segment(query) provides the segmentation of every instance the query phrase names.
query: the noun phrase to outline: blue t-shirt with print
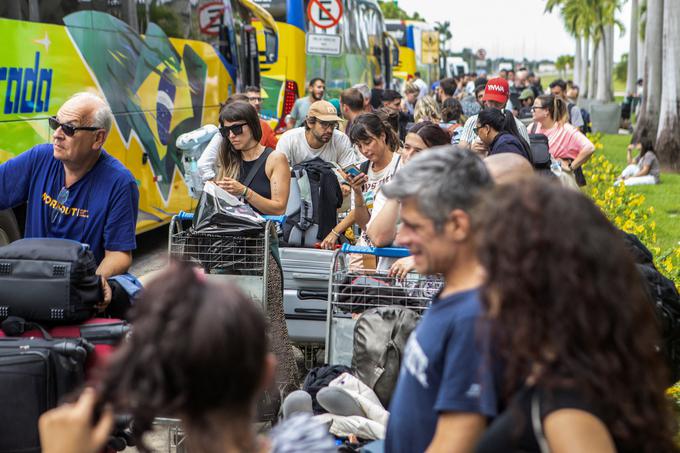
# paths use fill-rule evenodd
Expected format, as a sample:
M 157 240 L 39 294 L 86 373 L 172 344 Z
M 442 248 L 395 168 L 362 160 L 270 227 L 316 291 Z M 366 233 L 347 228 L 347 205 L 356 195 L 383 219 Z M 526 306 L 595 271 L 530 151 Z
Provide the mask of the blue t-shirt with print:
M 480 335 L 481 307 L 479 290 L 475 289 L 454 294 L 441 299 L 436 298 L 410 337 L 406 346 L 397 385 L 389 407 L 390 415 L 386 435 L 385 452 L 417 453 L 425 451 L 433 439 L 439 414 L 446 412 L 478 413 L 486 417 L 493 417 L 497 413 L 495 384 L 488 354 L 488 335 Z
M 0 209 L 11 208 L 27 202 L 25 237 L 43 237 L 66 238 L 89 244 L 98 264 L 102 261 L 105 251 L 130 251 L 136 248 L 136 223 L 138 211 L 139 191 L 134 177 L 119 161 L 102 150 L 99 159 L 91 170 L 71 187 L 65 188 L 65 172 L 62 162 L 53 157 L 53 144 L 40 144 L 0 165 Z

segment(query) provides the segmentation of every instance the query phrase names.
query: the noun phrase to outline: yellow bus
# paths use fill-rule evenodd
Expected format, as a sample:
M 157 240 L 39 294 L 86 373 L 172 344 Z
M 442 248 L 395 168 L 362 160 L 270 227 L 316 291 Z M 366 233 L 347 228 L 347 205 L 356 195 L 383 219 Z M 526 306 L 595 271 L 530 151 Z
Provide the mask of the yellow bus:
M 140 199 L 137 232 L 143 232 L 165 224 L 178 210 L 192 210 L 196 201 L 190 197 L 183 176 L 182 154 L 175 146 L 177 136 L 210 123 L 216 124 L 221 103 L 231 94 L 249 85 L 259 85 L 259 58 L 255 28 L 250 25 L 257 6 L 249 0 L 204 1 L 200 0 L 171 0 L 160 2 L 146 0 L 90 1 L 55 0 L 48 2 L 35 2 L 31 0 L 0 1 L 0 95 L 0 134 L 0 164 L 39 143 L 52 141 L 47 118 L 55 114 L 64 101 L 77 91 L 89 91 L 104 97 L 112 108 L 115 120 L 104 148 L 123 163 L 133 174 L 139 187 Z M 0 243 L 17 238 L 17 223 L 13 211 L 0 212 Z M 265 10 L 259 11 L 269 18 L 268 28 L 274 22 Z M 275 36 L 275 29 L 267 32 Z
M 423 50 L 423 41 L 427 38 L 433 38 L 434 29 L 431 25 L 418 21 L 392 20 L 385 20 L 385 27 L 387 32 L 391 34 L 399 44 L 399 59 L 398 63 L 394 68 L 394 76 L 398 81 L 396 84 L 398 90 L 402 90 L 404 82 L 413 78 L 416 71 L 420 72 L 423 79 L 430 85 L 439 78 L 438 62 L 433 62 L 433 55 L 424 55 Z M 438 50 L 438 37 L 435 46 Z
M 278 34 L 278 54 L 275 62 L 261 60 L 261 80 L 262 102 L 261 113 L 263 117 L 275 120 L 274 128 L 280 132 L 284 124 L 285 116 L 290 113 L 297 98 L 305 95 L 306 58 L 305 49 L 305 36 L 306 30 L 304 0 L 253 0 L 259 5 L 270 13 L 275 21 Z M 262 30 L 263 24 L 256 22 L 257 31 Z M 261 36 L 257 44 L 263 44 Z

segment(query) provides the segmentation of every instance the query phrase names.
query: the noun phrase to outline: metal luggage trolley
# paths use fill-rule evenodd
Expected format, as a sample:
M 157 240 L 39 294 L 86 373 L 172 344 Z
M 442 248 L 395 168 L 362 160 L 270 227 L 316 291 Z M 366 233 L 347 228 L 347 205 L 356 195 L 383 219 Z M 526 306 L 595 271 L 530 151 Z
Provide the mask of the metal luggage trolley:
M 270 242 L 272 237 L 276 237 L 276 230 L 275 223 L 282 224 L 285 220 L 285 216 L 262 216 L 267 220 L 263 232 L 255 235 L 239 236 L 190 232 L 186 227 L 187 223 L 193 220 L 193 214 L 181 212 L 172 218 L 169 230 L 169 255 L 183 261 L 194 262 L 203 268 L 208 278 L 233 282 L 262 307 L 266 313 L 267 295 L 267 278 L 270 256 Z
M 440 277 L 424 276 L 411 272 L 403 279 L 388 276 L 386 271 L 379 271 L 372 269 L 352 269 L 349 265 L 349 254 L 371 255 L 380 258 L 402 258 L 410 255 L 408 249 L 400 248 L 382 248 L 345 245 L 335 252 L 329 279 L 329 297 L 327 315 L 326 354 L 325 363 L 351 366 L 353 347 L 353 333 L 357 315 L 372 307 L 395 305 L 403 306 L 421 313 L 429 308 L 432 298 L 444 284 Z
M 207 278 L 233 282 L 267 312 L 267 278 L 270 260 L 270 240 L 277 235 L 275 224 L 283 224 L 286 216 L 263 216 L 266 222 L 262 233 L 245 236 L 236 236 L 221 234 L 210 234 L 190 232 L 187 227 L 193 219 L 193 213 L 181 212 L 171 218 L 168 246 L 169 256 L 184 261 L 194 262 L 204 269 Z M 162 429 L 167 429 L 167 453 L 186 453 L 185 435 L 179 419 L 169 418 L 155 418 L 154 425 Z

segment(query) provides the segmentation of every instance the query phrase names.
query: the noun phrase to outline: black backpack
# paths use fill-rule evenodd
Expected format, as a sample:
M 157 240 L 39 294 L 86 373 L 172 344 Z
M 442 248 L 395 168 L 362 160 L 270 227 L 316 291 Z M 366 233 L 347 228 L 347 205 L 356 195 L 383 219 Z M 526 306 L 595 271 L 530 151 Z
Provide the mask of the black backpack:
M 626 243 L 634 259 L 637 268 L 644 281 L 647 292 L 654 306 L 663 342 L 662 348 L 665 353 L 667 361 L 671 371 L 672 383 L 680 379 L 680 296 L 674 283 L 658 271 L 653 262 L 653 255 L 645 245 L 633 234 L 621 232 Z
M 313 159 L 295 165 L 292 170 L 291 188 L 288 206 L 286 212 L 287 219 L 283 227 L 283 245 L 292 246 L 312 247 L 317 242 L 323 240 L 337 223 L 337 210 L 342 205 L 343 196 L 333 165 L 317 157 Z
M 529 134 L 531 154 L 531 161 L 535 170 L 550 170 L 551 158 L 549 151 L 549 144 L 548 137 L 543 134 L 536 134 L 537 125 L 535 122 Z
M 313 410 L 315 415 L 316 415 L 328 412 L 318 403 L 316 396 L 321 389 L 328 386 L 332 381 L 344 373 L 351 373 L 351 369 L 349 367 L 342 365 L 326 365 L 314 368 L 309 371 L 303 383 L 303 388 L 312 398 Z
M 91 250 L 86 246 L 78 242 L 66 239 L 48 238 L 33 238 L 19 240 L 0 248 L 0 321 L 10 316 L 17 316 L 33 322 L 43 322 L 49 324 L 78 324 L 94 316 L 96 312 L 96 305 L 103 300 L 101 289 L 100 278 L 96 273 L 97 263 Z

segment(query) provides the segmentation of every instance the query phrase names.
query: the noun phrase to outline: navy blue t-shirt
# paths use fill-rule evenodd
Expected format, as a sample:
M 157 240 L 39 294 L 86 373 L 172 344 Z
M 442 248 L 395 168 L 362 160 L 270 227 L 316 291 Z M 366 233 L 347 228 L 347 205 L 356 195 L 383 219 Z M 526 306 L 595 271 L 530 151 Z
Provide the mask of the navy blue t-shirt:
M 489 147 L 489 156 L 504 153 L 515 153 L 525 158 L 530 161 L 530 157 L 528 153 L 524 148 L 517 137 L 507 132 L 501 132 L 496 137 Z
M 488 337 L 480 335 L 479 326 L 482 311 L 478 289 L 453 294 L 442 299 L 435 298 L 432 305 L 408 340 L 395 392 L 391 401 L 385 446 L 385 452 L 417 453 L 425 451 L 433 439 L 438 419 L 440 413 L 450 412 L 477 413 L 491 418 L 497 414 L 496 397 L 493 375 L 488 357 Z
M 40 144 L 0 165 L 0 209 L 11 208 L 27 202 L 25 237 L 45 237 L 66 238 L 89 244 L 98 264 L 102 261 L 105 251 L 130 251 L 136 248 L 136 223 L 138 211 L 139 191 L 134 177 L 119 161 L 102 150 L 99 160 L 88 173 L 69 188 L 65 188 L 65 172 L 62 162 L 53 157 L 53 144 Z

